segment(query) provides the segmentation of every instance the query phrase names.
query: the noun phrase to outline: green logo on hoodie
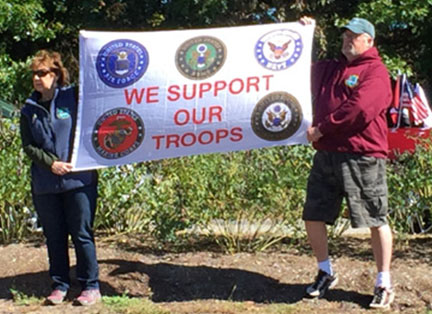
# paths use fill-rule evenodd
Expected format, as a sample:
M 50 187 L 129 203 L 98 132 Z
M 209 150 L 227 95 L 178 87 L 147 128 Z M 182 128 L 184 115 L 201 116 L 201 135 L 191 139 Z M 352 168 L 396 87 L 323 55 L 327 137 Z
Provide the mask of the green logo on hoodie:
M 350 75 L 345 81 L 345 85 L 351 88 L 352 88 L 358 85 L 358 80 L 359 76 L 357 75 Z

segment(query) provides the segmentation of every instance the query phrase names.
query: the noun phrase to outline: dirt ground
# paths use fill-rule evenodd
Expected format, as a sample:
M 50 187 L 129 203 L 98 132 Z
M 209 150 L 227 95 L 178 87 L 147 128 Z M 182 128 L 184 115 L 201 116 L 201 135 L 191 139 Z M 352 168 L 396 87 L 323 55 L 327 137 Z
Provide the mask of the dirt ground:
M 154 251 L 138 240 L 130 237 L 118 237 L 114 240 L 98 236 L 98 257 L 100 268 L 101 293 L 108 296 L 126 295 L 150 300 L 160 307 L 172 313 L 236 313 L 236 307 L 227 305 L 227 301 L 241 302 L 246 312 L 266 313 L 269 304 L 291 304 L 297 313 L 367 313 L 375 276 L 375 268 L 367 237 L 350 236 L 334 240 L 331 249 L 334 266 L 339 276 L 339 284 L 321 300 L 303 299 L 304 289 L 316 274 L 316 265 L 306 244 L 284 245 L 269 252 L 252 254 L 244 253 L 229 255 L 206 246 L 175 252 Z M 0 313 L 103 313 L 97 307 L 85 308 L 74 306 L 72 301 L 79 293 L 78 283 L 74 280 L 66 303 L 55 307 L 39 304 L 27 306 L 19 305 L 11 299 L 13 291 L 43 299 L 50 291 L 47 255 L 43 239 L 29 243 L 0 246 Z M 426 313 L 432 309 L 432 236 L 417 237 L 396 241 L 392 272 L 396 296 L 392 312 L 417 313 Z M 72 266 L 76 262 L 71 248 Z M 76 270 L 72 267 L 72 278 Z

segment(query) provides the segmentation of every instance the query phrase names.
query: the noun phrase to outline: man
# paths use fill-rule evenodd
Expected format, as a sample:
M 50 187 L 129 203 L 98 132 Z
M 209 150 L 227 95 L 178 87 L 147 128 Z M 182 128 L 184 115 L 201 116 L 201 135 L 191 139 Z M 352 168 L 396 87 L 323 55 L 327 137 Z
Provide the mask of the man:
M 332 268 L 328 252 L 328 242 L 326 224 L 333 224 L 339 214 L 342 200 L 345 196 L 350 215 L 351 223 L 353 228 L 369 227 L 371 231 L 372 249 L 378 271 L 374 291 L 374 296 L 370 308 L 388 308 L 395 298 L 390 279 L 390 267 L 392 251 L 392 233 L 387 221 L 387 188 L 386 181 L 387 131 L 386 111 L 392 99 L 391 86 L 387 70 L 374 46 L 375 28 L 368 20 L 354 17 L 343 29 L 342 56 L 337 60 L 320 61 L 314 65 L 312 73 L 312 92 L 314 100 L 314 118 L 312 126 L 307 130 L 307 137 L 317 151 L 315 155 L 312 169 L 308 180 L 307 195 L 303 213 L 308 239 L 318 263 L 319 270 L 315 282 L 305 290 L 309 297 L 322 297 L 327 290 L 335 286 L 338 279 Z M 305 25 L 314 23 L 313 19 L 304 16 L 299 22 Z

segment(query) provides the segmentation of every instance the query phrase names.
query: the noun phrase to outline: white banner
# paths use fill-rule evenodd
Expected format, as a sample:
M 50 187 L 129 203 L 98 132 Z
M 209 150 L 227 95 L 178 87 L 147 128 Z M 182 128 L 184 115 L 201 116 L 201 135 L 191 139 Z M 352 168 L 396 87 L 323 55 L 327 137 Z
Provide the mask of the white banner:
M 249 26 L 192 30 L 144 32 L 102 32 L 80 31 L 80 88 L 78 120 L 72 160 L 75 170 L 81 170 L 189 155 L 250 149 L 268 146 L 306 143 L 306 130 L 312 120 L 310 86 L 310 64 L 313 33 L 314 27 L 295 22 Z

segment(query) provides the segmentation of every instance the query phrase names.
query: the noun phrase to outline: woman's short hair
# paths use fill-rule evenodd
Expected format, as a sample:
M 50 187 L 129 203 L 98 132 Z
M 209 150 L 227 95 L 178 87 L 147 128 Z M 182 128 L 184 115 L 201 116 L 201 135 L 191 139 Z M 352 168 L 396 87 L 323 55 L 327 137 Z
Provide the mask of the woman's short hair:
M 44 50 L 39 50 L 33 58 L 31 64 L 30 69 L 34 70 L 40 65 L 42 64 L 46 66 L 57 75 L 58 79 L 57 84 L 61 87 L 69 84 L 69 74 L 68 70 L 64 66 L 61 57 L 60 53 L 54 51 Z

